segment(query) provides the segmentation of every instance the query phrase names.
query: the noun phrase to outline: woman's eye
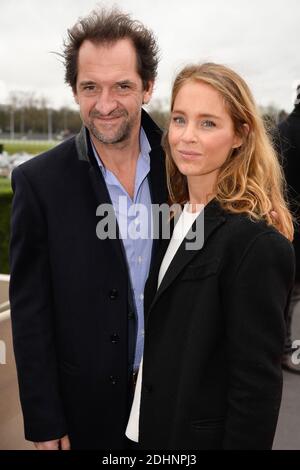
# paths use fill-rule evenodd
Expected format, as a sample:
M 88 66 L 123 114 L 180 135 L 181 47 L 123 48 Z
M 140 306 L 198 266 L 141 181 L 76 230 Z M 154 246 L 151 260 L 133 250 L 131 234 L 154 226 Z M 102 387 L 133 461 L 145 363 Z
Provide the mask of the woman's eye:
M 177 116 L 176 116 L 172 118 L 172 121 L 176 124 L 184 124 L 184 122 L 185 122 L 183 117 Z
M 206 128 L 210 128 L 215 127 L 215 123 L 214 122 L 209 120 L 206 120 L 202 122 L 202 126 Z

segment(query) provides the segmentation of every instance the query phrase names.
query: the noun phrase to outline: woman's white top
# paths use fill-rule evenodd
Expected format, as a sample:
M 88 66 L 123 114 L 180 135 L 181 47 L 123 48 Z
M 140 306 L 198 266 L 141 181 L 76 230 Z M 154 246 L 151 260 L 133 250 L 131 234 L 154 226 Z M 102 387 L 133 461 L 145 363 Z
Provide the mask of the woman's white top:
M 195 212 L 189 212 L 189 204 L 186 204 L 174 228 L 172 236 L 160 268 L 158 279 L 158 284 L 157 289 L 158 289 L 167 270 L 178 249 L 186 236 L 196 218 L 197 218 L 201 211 Z M 126 436 L 133 441 L 138 442 L 139 440 L 139 418 L 142 380 L 143 358 L 142 358 L 138 374 L 135 391 L 132 407 L 126 431 Z

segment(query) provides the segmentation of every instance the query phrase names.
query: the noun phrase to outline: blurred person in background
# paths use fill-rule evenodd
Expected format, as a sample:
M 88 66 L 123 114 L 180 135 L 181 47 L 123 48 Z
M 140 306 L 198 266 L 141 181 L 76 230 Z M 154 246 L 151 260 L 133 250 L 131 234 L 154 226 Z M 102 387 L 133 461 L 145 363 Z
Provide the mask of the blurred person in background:
M 296 257 L 296 271 L 295 284 L 291 296 L 291 302 L 287 317 L 287 330 L 286 335 L 285 350 L 282 361 L 282 367 L 288 371 L 300 374 L 300 364 L 297 364 L 293 359 L 292 334 L 292 324 L 294 312 L 299 305 L 300 297 L 300 232 L 299 228 L 300 216 L 300 85 L 297 86 L 295 105 L 293 110 L 286 119 L 281 122 L 278 126 L 277 132 L 275 132 L 275 142 L 278 153 L 281 157 L 287 184 L 288 197 L 291 209 L 295 219 L 295 230 L 293 243 Z

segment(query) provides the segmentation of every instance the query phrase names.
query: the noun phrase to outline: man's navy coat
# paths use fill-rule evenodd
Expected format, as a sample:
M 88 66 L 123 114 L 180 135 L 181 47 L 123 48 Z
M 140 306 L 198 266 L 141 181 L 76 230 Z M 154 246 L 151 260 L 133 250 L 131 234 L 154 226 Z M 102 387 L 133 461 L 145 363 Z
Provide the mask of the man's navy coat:
M 99 240 L 96 235 L 96 226 L 100 219 L 95 215 L 98 204 L 110 202 L 108 191 L 83 129 L 79 135 L 22 165 L 13 172 L 12 181 L 14 192 L 12 219 L 10 300 L 15 354 L 18 373 L 21 403 L 23 409 L 26 439 L 33 441 L 47 441 L 69 435 L 72 448 L 101 449 L 122 448 L 129 410 L 130 376 L 135 346 L 136 322 L 128 270 L 123 246 L 119 239 Z M 164 156 L 161 146 L 161 132 L 144 110 L 141 122 L 151 146 L 149 184 L 153 204 L 167 201 L 164 164 Z

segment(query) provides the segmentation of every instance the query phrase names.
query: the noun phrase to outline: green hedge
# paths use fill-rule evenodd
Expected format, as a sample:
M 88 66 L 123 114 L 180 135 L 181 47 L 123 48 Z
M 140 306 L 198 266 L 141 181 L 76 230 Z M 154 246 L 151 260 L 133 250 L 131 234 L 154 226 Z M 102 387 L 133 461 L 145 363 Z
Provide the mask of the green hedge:
M 5 274 L 9 274 L 9 268 L 8 255 L 10 232 L 10 218 L 12 199 L 12 192 L 10 188 L 10 181 L 4 178 L 0 178 L 0 273 Z
M 10 155 L 15 153 L 22 152 L 29 153 L 27 154 L 37 155 L 50 149 L 54 147 L 59 142 L 49 141 L 40 141 L 42 142 L 36 141 L 0 141 L 3 146 L 3 149 Z

